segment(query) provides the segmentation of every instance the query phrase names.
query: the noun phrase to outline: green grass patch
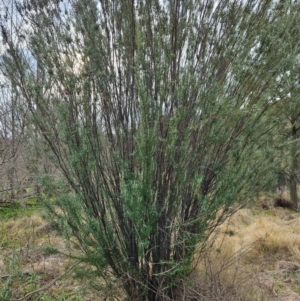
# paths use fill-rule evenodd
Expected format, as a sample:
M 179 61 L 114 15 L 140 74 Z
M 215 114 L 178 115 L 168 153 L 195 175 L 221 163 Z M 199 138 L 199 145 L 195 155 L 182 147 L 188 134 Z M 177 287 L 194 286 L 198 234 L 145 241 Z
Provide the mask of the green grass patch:
M 27 201 L 28 206 L 25 207 L 18 204 L 15 205 L 10 207 L 0 207 L 0 220 L 7 220 L 12 218 L 16 218 L 24 216 L 31 216 L 34 212 L 42 207 L 42 204 L 37 201 L 37 199 L 33 198 Z
M 15 206 L 13 207 L 8 207 L 10 208 L 4 207 L 0 207 L 0 219 L 8 219 L 20 216 L 22 212 L 22 208 L 19 206 Z
M 27 204 L 31 206 L 40 206 L 40 204 L 37 199 L 38 198 L 31 198 L 27 200 Z
M 52 245 L 44 245 L 42 249 L 45 255 L 52 255 L 59 254 L 59 252 L 58 248 Z

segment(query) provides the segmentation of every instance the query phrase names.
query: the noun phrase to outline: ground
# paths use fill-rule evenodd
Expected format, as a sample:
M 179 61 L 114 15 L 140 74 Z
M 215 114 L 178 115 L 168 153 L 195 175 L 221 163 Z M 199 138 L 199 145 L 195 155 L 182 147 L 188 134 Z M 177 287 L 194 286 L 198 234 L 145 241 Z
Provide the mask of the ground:
M 236 301 L 241 300 L 300 301 L 300 213 L 289 209 L 277 208 L 261 209 L 261 201 L 250 207 L 239 211 L 229 220 L 220 227 L 212 249 L 198 258 L 196 271 L 190 275 L 188 290 L 181 293 L 180 300 L 225 300 Z M 41 216 L 43 210 L 36 208 L 17 211 L 6 209 L 0 210 L 0 300 L 42 300 L 46 301 L 63 300 L 84 301 L 105 299 L 90 289 L 87 282 L 81 279 L 76 279 L 74 271 L 81 268 L 76 261 L 71 259 L 67 256 L 71 247 L 59 237 L 55 233 Z

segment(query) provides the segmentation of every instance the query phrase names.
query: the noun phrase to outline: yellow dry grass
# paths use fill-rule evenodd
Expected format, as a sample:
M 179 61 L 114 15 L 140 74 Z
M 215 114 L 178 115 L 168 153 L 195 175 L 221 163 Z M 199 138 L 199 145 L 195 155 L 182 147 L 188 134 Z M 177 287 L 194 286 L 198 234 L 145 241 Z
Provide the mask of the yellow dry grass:
M 239 211 L 218 229 L 219 233 L 214 243 L 213 251 L 210 251 L 198 265 L 198 270 L 202 276 L 198 279 L 199 282 L 206 281 L 219 287 L 214 289 L 228 293 L 228 300 L 270 300 L 283 294 L 289 292 L 299 294 L 299 300 L 300 298 L 300 214 L 296 212 L 280 208 L 272 208 L 267 211 L 251 209 L 243 209 Z
M 200 256 L 203 260 L 199 261 L 196 272 L 191 277 L 194 286 L 190 286 L 190 293 L 183 293 L 200 300 L 228 300 L 233 301 L 272 300 L 280 300 L 281 296 L 292 294 L 299 296 L 300 301 L 300 213 L 280 208 L 273 208 L 266 210 L 261 210 L 254 206 L 253 208 L 240 210 L 218 228 L 218 234 L 215 239 L 213 249 Z M 11 287 L 15 298 L 19 298 L 34 290 L 38 289 L 64 273 L 67 268 L 73 263 L 61 254 L 51 254 L 51 247 L 64 253 L 68 251 L 62 239 L 55 235 L 51 230 L 48 224 L 41 218 L 41 214 L 37 211 L 31 215 L 0 221 L 0 275 L 18 275 Z M 32 297 L 32 300 L 38 300 L 46 296 L 52 300 L 73 300 L 76 295 L 77 300 L 103 300 L 92 293 L 81 294 L 80 290 L 84 288 L 84 284 L 73 279 L 71 273 L 56 281 L 51 287 Z M 189 300 L 186 296 L 179 300 Z M 0 293 L 4 286 L 0 287 Z M 28 277 L 23 274 L 28 273 Z

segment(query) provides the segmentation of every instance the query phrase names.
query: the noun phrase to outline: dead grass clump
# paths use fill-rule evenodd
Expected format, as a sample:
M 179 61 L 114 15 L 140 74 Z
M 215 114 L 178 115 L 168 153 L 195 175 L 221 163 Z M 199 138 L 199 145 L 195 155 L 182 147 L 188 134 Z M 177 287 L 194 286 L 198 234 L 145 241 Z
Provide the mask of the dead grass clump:
M 280 252 L 284 252 L 285 256 L 289 256 L 294 255 L 289 251 L 292 249 L 296 249 L 300 247 L 300 228 L 296 233 L 295 227 L 298 223 L 297 219 L 289 221 L 288 222 L 282 219 L 275 217 L 271 217 L 267 218 L 263 217 L 258 217 L 256 221 L 246 229 L 243 234 L 244 240 L 247 243 L 251 243 L 255 241 L 259 241 L 256 246 L 252 255 L 256 257 L 257 253 L 272 254 Z
M 197 273 L 193 280 L 196 284 L 192 288 L 197 291 L 199 295 L 204 295 L 203 300 L 270 300 L 288 292 L 295 292 L 300 293 L 295 287 L 294 283 L 300 283 L 300 272 L 295 277 L 298 279 L 283 278 L 276 269 L 277 263 L 284 260 L 296 267 L 300 264 L 300 214 L 295 212 L 291 218 L 285 218 L 292 213 L 287 209 L 277 208 L 271 210 L 263 211 L 252 211 L 248 209 L 241 210 L 234 215 L 225 223 L 218 228 L 219 233 L 214 242 L 213 248 L 199 263 L 197 267 Z M 227 295 L 222 299 L 221 295 Z
M 289 245 L 289 250 L 295 259 L 296 261 L 300 262 L 300 250 L 299 245 L 297 245 L 296 243 L 294 244 L 290 246 Z
M 273 281 L 271 275 L 266 276 L 262 274 L 263 265 L 245 264 L 245 257 L 256 245 L 241 246 L 237 252 L 235 246 L 226 239 L 230 236 L 222 234 L 221 245 L 206 253 L 198 265 L 195 273 L 191 276 L 189 280 L 193 285 L 185 287 L 185 298 L 177 300 L 208 300 L 225 301 L 229 300 L 238 301 L 263 300 L 267 300 L 273 293 Z M 230 237 L 231 242 L 236 238 Z
M 45 223 L 40 216 L 36 213 L 35 213 L 30 216 L 25 216 L 18 218 L 13 218 L 6 221 L 2 221 L 1 224 L 1 229 L 2 231 L 6 231 L 8 233 L 13 233 L 25 231 L 29 229 L 33 229 L 42 225 L 45 224 Z
M 230 227 L 235 227 L 233 228 L 239 227 L 243 227 L 247 226 L 251 224 L 255 221 L 255 217 L 253 216 L 253 212 L 249 209 L 241 209 L 235 213 L 230 219 L 228 224 L 227 225 L 230 225 Z M 226 223 L 225 225 L 226 227 Z
M 287 215 L 287 210 L 273 209 L 273 214 L 264 215 L 262 211 L 260 215 L 251 215 L 251 211 L 248 211 L 235 214 L 238 216 L 233 216 L 228 222 L 220 227 L 220 233 L 228 233 L 228 229 L 235 234 L 231 237 L 219 237 L 216 241 L 216 247 L 217 249 L 222 242 L 222 249 L 225 254 L 239 251 L 239 249 L 246 245 L 253 245 L 252 251 L 247 254 L 248 259 L 256 259 L 259 254 L 272 254 L 280 252 L 284 252 L 288 256 L 295 256 L 299 259 L 300 237 L 300 217 L 298 213 L 291 219 L 284 219 Z M 284 211 L 284 214 L 277 214 L 277 211 Z M 247 219 L 247 223 L 245 223 L 245 214 Z M 243 219 L 239 218 L 242 214 Z

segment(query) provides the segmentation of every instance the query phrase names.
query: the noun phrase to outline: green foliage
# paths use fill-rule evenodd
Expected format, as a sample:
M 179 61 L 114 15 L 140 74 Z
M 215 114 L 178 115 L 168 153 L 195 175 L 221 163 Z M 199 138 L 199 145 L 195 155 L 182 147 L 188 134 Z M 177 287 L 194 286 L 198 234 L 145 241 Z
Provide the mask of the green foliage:
M 40 204 L 38 204 L 38 199 L 36 198 L 31 198 L 26 201 L 28 205 L 32 206 L 36 206 Z
M 12 297 L 12 290 L 11 290 L 13 279 L 12 281 L 12 277 L 10 277 L 4 281 L 2 281 L 0 288 L 0 299 L 4 301 L 10 301 Z
M 142 1 L 88 2 L 79 0 L 69 2 L 64 15 L 56 1 L 48 1 L 43 5 L 31 0 L 33 13 L 25 6 L 20 9 L 27 25 L 24 29 L 25 43 L 30 59 L 14 41 L 6 41 L 10 49 L 0 62 L 0 67 L 6 74 L 30 112 L 28 116 L 39 131 L 51 159 L 61 171 L 67 183 L 62 184 L 47 177 L 43 179 L 46 199 L 56 199 L 47 203 L 49 218 L 58 231 L 77 246 L 81 253 L 76 255 L 87 265 L 80 272 L 91 279 L 101 276 L 105 284 L 99 286 L 113 290 L 120 284 L 131 300 L 171 300 L 175 298 L 176 284 L 194 269 L 196 248 L 203 250 L 217 226 L 266 187 L 272 179 L 272 150 L 266 143 L 274 132 L 274 124 L 267 119 L 273 106 L 286 103 L 278 78 L 292 67 L 297 56 L 299 29 L 299 4 L 286 1 L 220 1 L 215 5 L 209 1 Z M 6 29 L 2 26 L 3 39 L 9 40 Z M 38 78 L 30 66 L 36 64 Z M 278 39 L 285 40 L 278 48 Z M 286 91 L 291 87 L 287 82 Z
M 47 246 L 43 246 L 43 251 L 45 255 L 49 255 L 58 254 L 59 252 L 57 248 L 58 247 L 56 247 L 52 245 L 45 245 Z
M 19 216 L 21 212 L 20 208 L 8 208 L 0 207 L 0 215 L 1 219 L 8 219 L 14 217 Z
M 18 205 L 12 206 L 14 207 L 10 207 L 4 208 L 6 207 L 0 207 L 0 220 L 4 220 L 12 218 L 16 218 L 22 216 L 28 216 L 32 214 L 32 212 L 36 211 L 38 207 L 39 208 L 40 208 L 40 204 L 37 204 L 37 206 L 32 206 L 24 208 L 22 206 Z

